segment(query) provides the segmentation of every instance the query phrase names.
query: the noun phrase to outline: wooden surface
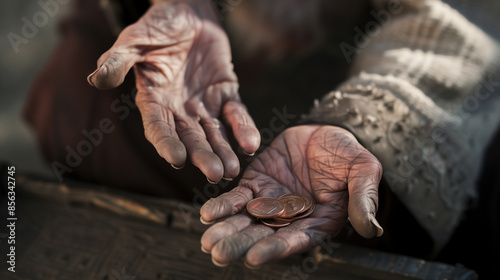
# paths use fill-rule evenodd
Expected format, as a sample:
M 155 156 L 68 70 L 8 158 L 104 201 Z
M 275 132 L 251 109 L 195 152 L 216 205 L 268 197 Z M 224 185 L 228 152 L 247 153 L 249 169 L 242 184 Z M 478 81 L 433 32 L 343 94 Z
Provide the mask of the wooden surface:
M 6 268 L 6 242 L 0 243 L 0 279 L 101 279 L 106 280 L 163 279 L 308 279 L 477 279 L 476 273 L 468 269 L 440 263 L 429 262 L 409 257 L 385 253 L 331 241 L 325 242 L 310 252 L 263 266 L 259 269 L 248 269 L 241 260 L 225 268 L 214 267 L 209 256 L 200 251 L 200 237 L 206 227 L 199 222 L 198 210 L 188 204 L 163 199 L 151 198 L 75 182 L 62 184 L 18 178 L 16 201 L 18 221 L 16 225 L 16 273 L 9 272 Z M 3 196 L 1 210 L 6 209 L 6 200 Z M 5 221 L 3 210 L 0 216 Z

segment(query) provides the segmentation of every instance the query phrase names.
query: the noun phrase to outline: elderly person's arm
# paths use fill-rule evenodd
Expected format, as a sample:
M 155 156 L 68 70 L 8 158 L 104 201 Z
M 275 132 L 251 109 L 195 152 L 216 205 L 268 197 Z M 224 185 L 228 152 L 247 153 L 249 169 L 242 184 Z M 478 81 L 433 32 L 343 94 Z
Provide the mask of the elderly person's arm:
M 369 37 L 360 47 L 353 64 L 351 77 L 335 91 L 329 94 L 320 101 L 306 119 L 315 122 L 339 125 L 354 133 L 364 146 L 380 160 L 385 170 L 384 176 L 391 189 L 404 204 L 433 239 L 436 252 L 446 243 L 455 229 L 468 202 L 475 195 L 475 181 L 478 175 L 483 151 L 500 121 L 498 93 L 500 85 L 498 77 L 500 54 L 497 43 L 455 10 L 442 2 L 431 1 L 376 1 L 380 9 L 378 13 L 384 26 Z M 341 45 L 347 55 L 350 50 L 347 45 Z
M 238 188 L 206 203 L 201 210 L 202 220 L 209 221 L 231 216 L 226 220 L 211 227 L 202 237 L 202 248 L 211 253 L 215 264 L 226 264 L 244 255 L 248 264 L 254 266 L 311 248 L 327 236 L 334 237 L 348 216 L 356 232 L 366 237 L 378 236 L 383 232 L 374 217 L 378 204 L 377 188 L 383 165 L 385 178 L 391 189 L 407 207 L 433 239 L 436 251 L 443 246 L 457 225 L 468 199 L 474 196 L 474 181 L 478 173 L 481 153 L 500 119 L 499 110 L 491 111 L 493 118 L 485 118 L 488 107 L 498 105 L 498 100 L 489 91 L 498 84 L 490 80 L 498 65 L 498 51 L 496 43 L 449 6 L 439 1 L 380 1 L 378 13 L 383 25 L 365 41 L 356 46 L 341 45 L 348 59 L 354 58 L 351 77 L 335 91 L 324 97 L 304 120 L 307 125 L 290 128 L 281 135 L 249 166 Z M 276 196 L 291 192 L 307 194 L 317 205 L 317 211 L 309 217 L 276 231 L 257 224 L 242 211 L 246 202 L 255 197 L 264 196 Z M 480 102 L 476 109 L 471 102 Z M 372 22 L 369 30 L 374 31 Z M 474 133 L 467 132 L 476 128 Z

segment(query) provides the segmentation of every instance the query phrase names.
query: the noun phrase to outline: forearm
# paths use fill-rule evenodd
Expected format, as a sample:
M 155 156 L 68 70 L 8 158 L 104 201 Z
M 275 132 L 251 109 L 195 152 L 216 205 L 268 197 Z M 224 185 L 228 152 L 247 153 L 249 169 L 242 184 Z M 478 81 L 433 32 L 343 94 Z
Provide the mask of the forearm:
M 496 43 L 454 10 L 439 1 L 401 1 L 401 11 L 395 15 L 361 47 L 353 63 L 351 77 L 334 92 L 327 95 L 311 112 L 306 118 L 310 122 L 328 123 L 345 127 L 355 134 L 364 145 L 379 158 L 384 167 L 386 180 L 393 191 L 434 239 L 437 249 L 445 244 L 458 222 L 467 202 L 474 194 L 474 181 L 479 171 L 481 152 L 497 125 L 500 116 L 493 116 L 487 121 L 482 121 L 478 131 L 470 133 L 470 128 L 478 128 L 477 121 L 485 116 L 487 106 L 494 106 L 498 99 L 489 91 L 500 78 L 494 76 L 498 68 L 498 48 Z M 483 102 L 476 108 L 468 103 L 476 101 Z M 483 87 L 485 78 L 494 81 Z

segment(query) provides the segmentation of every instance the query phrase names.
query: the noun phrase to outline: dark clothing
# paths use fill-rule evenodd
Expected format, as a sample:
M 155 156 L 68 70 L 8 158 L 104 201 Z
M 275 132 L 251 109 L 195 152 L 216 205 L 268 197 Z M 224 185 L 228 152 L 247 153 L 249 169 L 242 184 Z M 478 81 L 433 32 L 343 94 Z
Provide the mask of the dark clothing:
M 32 86 L 24 111 L 27 120 L 33 127 L 40 143 L 44 155 L 59 174 L 86 181 L 110 186 L 122 189 L 186 200 L 192 199 L 193 195 L 192 188 L 207 181 L 193 166 L 187 165 L 183 171 L 176 171 L 159 156 L 152 145 L 145 139 L 140 115 L 137 109 L 127 105 L 122 96 L 131 97 L 134 87 L 134 75 L 129 75 L 121 87 L 107 91 L 101 91 L 88 85 L 86 78 L 96 67 L 96 62 L 100 55 L 110 48 L 116 38 L 109 29 L 104 15 L 98 7 L 99 1 L 77 1 L 76 13 L 61 23 L 60 28 L 61 40 L 50 60 Z M 87 135 L 93 135 L 94 142 L 90 147 L 91 151 L 87 152 L 90 139 Z M 107 133 L 100 128 L 103 121 L 105 125 Z

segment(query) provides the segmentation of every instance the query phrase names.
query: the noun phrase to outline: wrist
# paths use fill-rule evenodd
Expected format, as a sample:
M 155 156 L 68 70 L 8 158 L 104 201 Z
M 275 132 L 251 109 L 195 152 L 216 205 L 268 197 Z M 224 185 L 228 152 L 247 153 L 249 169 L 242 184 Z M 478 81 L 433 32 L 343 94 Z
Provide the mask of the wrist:
M 395 86 L 390 80 L 383 83 L 377 80 L 353 78 L 337 91 L 330 93 L 312 109 L 311 113 L 304 118 L 305 123 L 329 124 L 342 127 L 351 132 L 363 146 L 378 158 L 384 167 L 384 177 L 391 190 L 405 206 L 433 239 L 436 251 L 440 249 L 449 239 L 474 191 L 474 182 L 478 164 L 473 159 L 470 148 L 462 142 L 463 134 L 459 131 L 453 131 L 447 125 L 452 116 L 444 112 L 438 114 L 434 103 L 410 99 L 406 93 L 412 88 Z

